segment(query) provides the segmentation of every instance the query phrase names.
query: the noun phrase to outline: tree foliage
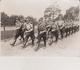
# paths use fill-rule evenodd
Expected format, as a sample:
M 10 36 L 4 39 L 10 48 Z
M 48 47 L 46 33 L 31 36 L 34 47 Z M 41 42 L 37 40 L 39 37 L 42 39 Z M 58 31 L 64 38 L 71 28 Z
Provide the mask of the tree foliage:
M 24 19 L 25 19 L 23 15 L 14 15 L 8 16 L 5 12 L 1 12 L 1 26 L 15 26 L 15 23 L 16 19 L 21 20 L 19 21 L 23 23 Z M 29 20 L 33 22 L 31 23 L 34 23 L 36 26 L 37 22 L 36 18 L 31 17 L 33 16 L 27 16 L 29 17 L 25 17 Z
M 67 11 L 66 9 L 66 14 L 64 16 L 65 20 L 79 20 L 79 6 L 75 7 L 70 7 Z
M 47 18 L 49 18 L 53 20 L 59 15 L 61 11 L 59 7 L 57 5 L 55 6 L 56 5 L 53 5 L 49 6 L 49 7 L 45 9 L 44 13 L 44 17 Z
M 1 25 L 4 25 L 5 26 L 9 24 L 8 21 L 9 23 L 9 16 L 3 12 L 1 12 Z

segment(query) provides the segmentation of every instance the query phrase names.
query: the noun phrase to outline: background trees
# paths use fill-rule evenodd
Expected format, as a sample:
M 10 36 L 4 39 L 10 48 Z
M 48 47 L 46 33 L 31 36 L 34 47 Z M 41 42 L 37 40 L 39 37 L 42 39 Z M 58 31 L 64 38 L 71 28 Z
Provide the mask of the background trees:
M 17 17 L 21 22 L 25 19 L 25 17 L 21 15 L 14 15 L 8 16 L 5 12 L 1 12 L 1 26 L 15 26 L 15 22 Z M 36 18 L 32 17 L 33 16 L 30 16 L 26 17 L 27 18 L 32 21 L 36 26 L 37 22 Z
M 9 23 L 8 24 L 9 20 L 9 16 L 3 12 L 1 14 L 1 25 L 4 26 L 8 25 Z
M 64 17 L 62 13 L 61 15 L 61 10 L 58 5 L 50 5 L 49 7 L 45 9 L 44 14 L 44 16 L 42 17 L 47 18 L 45 19 L 49 21 L 50 20 L 54 21 L 53 20 L 57 19 L 58 21 L 60 15 L 64 20 L 74 20 L 72 21 L 78 20 L 79 22 L 79 6 L 73 7 L 69 7 L 71 8 L 67 9 L 65 14 Z M 2 27 L 3 25 L 5 30 L 5 26 L 11 26 L 15 26 L 15 22 L 16 18 L 21 19 L 19 20 L 24 20 L 24 16 L 20 15 L 14 15 L 8 16 L 5 12 L 1 12 L 1 25 Z M 37 19 L 31 16 L 26 17 L 28 18 L 36 25 L 38 23 Z
M 66 10 L 66 14 L 64 15 L 64 19 L 67 20 L 73 20 L 74 21 L 79 20 L 79 6 L 75 7 L 70 7 L 70 8 Z
M 5 27 L 8 26 L 15 26 L 15 24 L 16 18 L 17 18 L 21 20 L 22 19 L 24 19 L 24 16 L 20 15 L 14 15 L 8 16 L 5 12 L 1 12 L 1 26 L 4 27 L 4 31 L 5 31 Z
M 15 24 L 16 17 L 17 18 L 19 17 L 17 15 L 13 15 L 9 16 L 4 12 L 1 12 L 1 26 L 14 26 Z
M 58 16 L 61 12 L 61 8 L 60 10 L 59 6 L 55 5 L 57 6 L 54 5 L 53 5 L 49 6 L 49 7 L 45 9 L 44 13 L 44 17 L 47 18 L 51 18 L 49 19 L 54 20 L 57 16 L 58 18 Z

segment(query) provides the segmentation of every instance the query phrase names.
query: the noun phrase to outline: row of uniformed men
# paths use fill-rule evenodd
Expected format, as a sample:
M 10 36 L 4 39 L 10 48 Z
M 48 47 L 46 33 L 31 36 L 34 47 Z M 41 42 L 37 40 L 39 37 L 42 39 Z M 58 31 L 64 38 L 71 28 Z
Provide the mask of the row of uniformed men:
M 18 37 L 21 36 L 23 39 L 24 43 L 24 47 L 26 47 L 26 43 L 28 42 L 29 37 L 31 37 L 32 43 L 32 45 L 34 45 L 34 41 L 35 37 L 34 33 L 34 29 L 33 26 L 34 28 L 32 21 L 31 21 L 27 19 L 22 23 L 18 20 L 16 20 L 16 31 L 17 31 L 15 36 L 15 40 L 14 40 L 13 44 L 10 45 L 14 45 Z M 61 20 L 57 21 L 57 22 L 49 20 L 47 21 L 43 18 L 39 20 L 38 27 L 38 47 L 39 49 L 41 39 L 43 38 L 45 48 L 46 46 L 46 40 L 47 40 L 46 36 L 50 34 L 47 33 L 49 33 L 51 26 L 53 29 L 51 30 L 58 30 L 64 26 L 65 26 L 65 23 Z M 58 33 L 54 32 L 55 36 L 57 36 L 57 34 Z M 24 36 L 25 36 L 25 37 L 24 38 Z M 57 37 L 56 38 L 57 40 Z

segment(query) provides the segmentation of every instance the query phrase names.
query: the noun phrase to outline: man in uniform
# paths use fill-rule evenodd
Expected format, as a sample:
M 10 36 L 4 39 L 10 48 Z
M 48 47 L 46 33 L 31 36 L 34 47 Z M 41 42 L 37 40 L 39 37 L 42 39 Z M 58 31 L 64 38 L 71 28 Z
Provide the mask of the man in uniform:
M 18 37 L 21 36 L 21 39 L 22 37 L 24 42 L 24 37 L 22 36 L 24 36 L 23 23 L 21 23 L 19 19 L 16 19 L 16 24 L 15 22 L 16 26 L 16 34 L 14 40 L 14 42 L 10 45 L 14 46 L 16 42 Z
M 60 15 L 58 22 L 57 20 L 58 30 L 59 34 L 62 39 L 63 37 L 63 32 L 64 22 L 61 17 Z
M 53 42 L 53 37 L 55 37 L 55 42 L 59 41 L 58 40 L 58 27 L 55 23 L 55 21 L 51 21 L 52 23 L 53 24 L 49 25 L 49 29 L 50 27 L 49 32 L 49 44 L 50 46 Z
M 32 45 L 34 45 L 34 37 L 35 39 L 34 32 L 33 23 L 30 21 L 32 20 L 26 19 L 24 25 L 25 28 L 24 37 L 25 35 L 24 39 L 25 37 L 24 44 L 24 49 L 26 46 L 27 41 L 28 42 L 29 37 L 30 37 L 32 41 Z
M 39 19 L 38 30 L 38 46 L 36 50 L 38 50 L 40 47 L 40 43 L 43 38 L 44 43 L 44 47 L 46 47 L 46 25 L 44 19 L 45 18 L 41 18 Z

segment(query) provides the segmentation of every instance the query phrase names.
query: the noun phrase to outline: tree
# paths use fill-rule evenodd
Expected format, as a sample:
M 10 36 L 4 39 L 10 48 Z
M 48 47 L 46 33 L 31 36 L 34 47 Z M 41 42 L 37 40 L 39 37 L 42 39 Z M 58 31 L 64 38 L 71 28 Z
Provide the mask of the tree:
M 53 21 L 54 19 L 58 17 L 58 16 L 61 12 L 61 11 L 58 5 L 53 5 L 49 6 L 49 7 L 45 9 L 44 14 L 44 16 L 47 22 L 48 19 L 48 21 L 51 20 Z
M 9 24 L 10 26 L 14 26 L 15 24 L 16 18 L 18 18 L 18 16 L 16 15 L 11 15 L 9 20 Z
M 1 26 L 5 26 L 3 27 L 8 26 L 14 26 L 15 24 L 16 19 L 18 18 L 19 20 L 23 20 L 24 18 L 25 17 L 21 15 L 17 16 L 19 15 L 14 15 L 8 16 L 6 13 L 2 12 L 1 13 Z
M 60 20 L 58 19 L 63 20 L 64 20 L 64 18 L 63 14 L 59 14 L 57 18 L 55 18 L 55 21 Z
M 79 15 L 79 6 L 75 7 L 70 7 L 67 11 L 66 9 L 66 14 L 64 16 L 65 19 L 72 20 L 78 20 L 79 18 L 78 19 Z
M 8 24 L 9 18 L 9 16 L 3 12 L 1 12 L 1 26 L 3 26 L 4 27 L 4 31 L 5 31 L 5 26 L 9 25 Z
M 79 6 L 77 6 L 76 8 L 75 6 L 75 11 L 74 12 L 75 16 L 75 20 L 79 20 Z

